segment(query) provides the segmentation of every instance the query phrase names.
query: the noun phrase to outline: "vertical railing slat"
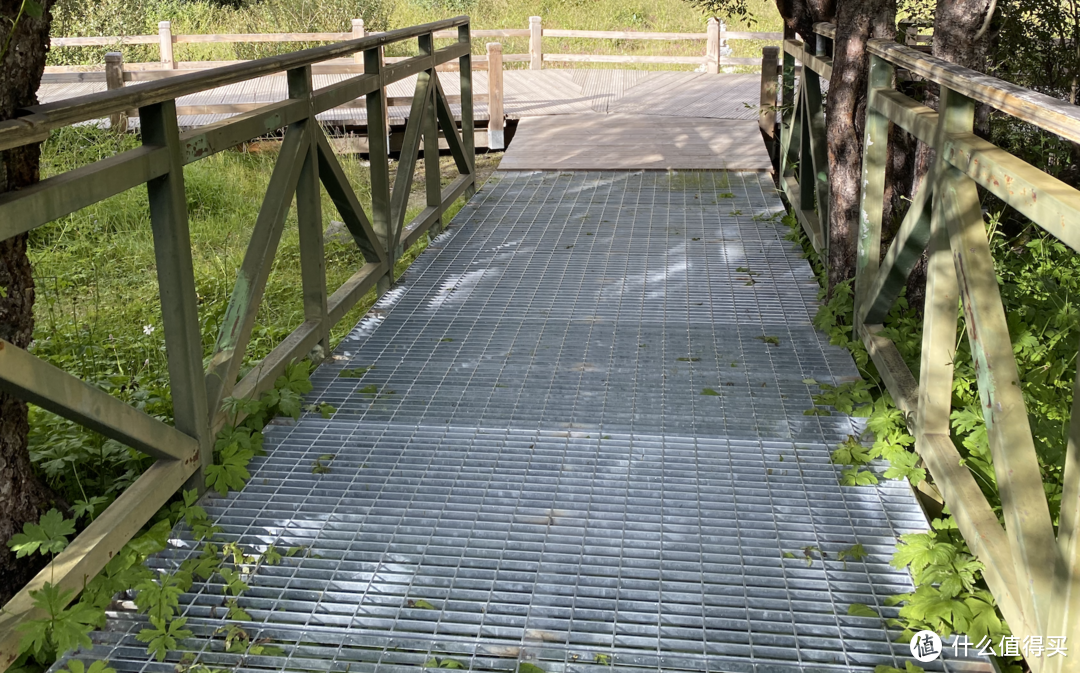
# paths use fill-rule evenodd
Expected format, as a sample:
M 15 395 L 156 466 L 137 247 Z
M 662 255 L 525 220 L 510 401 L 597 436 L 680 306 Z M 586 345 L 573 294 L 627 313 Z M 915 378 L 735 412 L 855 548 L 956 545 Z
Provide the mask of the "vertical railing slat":
M 465 197 L 469 199 L 476 191 L 475 168 L 475 138 L 471 49 L 471 40 L 470 23 L 458 27 L 458 42 L 468 45 L 465 54 L 459 58 L 461 109 L 461 127 L 462 143 L 469 169 L 469 173 L 473 178 L 471 185 L 465 192 Z M 539 22 L 537 22 L 537 31 L 539 34 Z
M 437 235 L 442 228 L 441 177 L 439 154 L 439 138 L 437 114 L 435 106 L 435 92 L 434 82 L 428 87 L 423 106 L 423 124 L 421 129 L 423 136 L 423 153 L 425 173 L 426 206 L 439 210 L 439 217 L 433 222 L 429 231 L 429 238 Z M 434 54 L 434 38 L 431 34 L 420 37 L 420 54 Z M 433 69 L 428 72 L 428 77 L 434 79 L 438 77 L 437 71 Z
M 140 108 L 141 131 L 144 144 L 165 147 L 170 151 L 170 173 L 147 183 L 151 224 L 153 235 L 175 427 L 199 442 L 201 469 L 191 477 L 188 488 L 204 489 L 204 471 L 213 461 L 203 364 L 203 352 L 195 284 L 183 169 L 183 155 L 180 143 L 175 101 L 172 100 Z
M 868 105 L 864 134 L 862 172 L 857 243 L 857 251 L 855 281 L 855 316 L 859 316 L 859 309 L 868 287 L 877 274 L 880 260 L 881 235 L 889 135 L 889 119 Z M 875 56 L 870 56 L 868 83 L 868 97 L 872 95 L 873 90 L 891 88 L 893 80 L 893 67 L 886 61 Z M 859 324 L 856 319 L 853 329 L 858 333 Z
M 397 242 L 391 240 L 391 205 L 389 167 L 388 129 L 386 121 L 385 83 L 380 83 L 380 89 L 367 95 L 366 100 L 372 204 L 371 215 L 373 229 L 381 241 L 388 264 L 388 274 L 379 281 L 377 292 L 381 295 L 391 288 L 394 278 L 394 267 L 397 257 L 396 253 Z M 376 47 L 364 50 L 365 73 L 382 76 L 383 70 L 382 48 Z
M 319 343 L 310 356 L 317 362 L 329 353 L 329 326 L 321 201 L 318 152 L 320 128 L 318 121 L 309 106 L 309 117 L 301 123 L 309 139 L 296 189 L 296 203 L 304 312 L 306 321 L 318 321 Z M 306 66 L 287 72 L 289 98 L 296 99 L 310 98 L 313 88 L 311 66 Z

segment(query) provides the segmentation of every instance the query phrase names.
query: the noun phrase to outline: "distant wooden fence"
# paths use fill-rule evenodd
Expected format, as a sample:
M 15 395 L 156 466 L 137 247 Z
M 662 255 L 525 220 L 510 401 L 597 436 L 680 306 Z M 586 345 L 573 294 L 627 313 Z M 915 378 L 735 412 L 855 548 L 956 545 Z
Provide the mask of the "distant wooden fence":
M 473 65 L 486 65 L 489 73 L 489 93 L 472 95 L 474 104 L 488 104 L 487 148 L 500 149 L 505 147 L 504 133 L 505 123 L 502 69 L 506 62 L 528 63 L 530 69 L 541 69 L 544 62 L 620 63 L 633 64 L 676 64 L 704 66 L 709 73 L 718 73 L 722 66 L 764 66 L 766 72 L 775 73 L 777 47 L 766 48 L 765 59 L 723 57 L 728 40 L 781 41 L 783 33 L 727 31 L 724 22 L 710 18 L 705 33 L 680 33 L 543 29 L 541 17 L 533 16 L 528 28 L 477 30 L 470 32 L 473 37 L 504 38 L 529 38 L 529 53 L 504 55 L 501 43 L 487 43 L 487 55 L 473 57 Z M 46 84 L 104 82 L 108 89 L 122 88 L 126 83 L 152 81 L 201 70 L 236 64 L 245 61 L 175 61 L 173 48 L 175 44 L 216 44 L 262 42 L 296 43 L 352 40 L 379 33 L 366 33 L 364 21 L 360 18 L 351 20 L 351 31 L 339 33 L 223 34 L 174 35 L 170 21 L 159 22 L 159 35 L 84 37 L 52 37 L 51 48 L 67 48 L 92 46 L 159 45 L 160 61 L 125 63 L 120 52 L 108 52 L 103 66 L 47 66 L 42 81 Z M 664 41 L 705 41 L 705 51 L 700 57 L 544 53 L 542 46 L 544 36 L 551 38 Z M 181 105 L 176 109 L 179 115 L 238 114 L 258 108 L 263 103 L 215 103 L 200 105 Z M 313 75 L 362 74 L 365 69 L 361 58 L 327 59 L 311 66 Z M 388 97 L 383 108 L 411 105 L 411 97 Z M 763 130 L 767 120 L 775 123 L 775 85 L 773 96 L 763 115 Z M 345 102 L 338 108 L 364 108 L 367 104 L 359 100 Z M 454 31 L 438 31 L 434 38 L 455 38 Z M 439 65 L 439 70 L 455 70 L 458 64 L 449 62 Z M 384 57 L 386 64 L 402 61 L 404 57 Z M 113 113 L 113 125 L 120 124 L 120 113 Z M 451 104 L 460 103 L 460 97 L 447 96 Z
M 310 355 L 316 360 L 328 354 L 330 329 L 372 288 L 384 293 L 391 285 L 396 260 L 427 231 L 438 231 L 450 204 L 475 192 L 470 35 L 468 17 L 459 17 L 313 49 L 257 60 L 32 107 L 17 119 L 0 122 L 0 151 L 43 141 L 56 129 L 137 109 L 142 123 L 141 146 L 52 177 L 21 190 L 0 194 L 0 240 L 15 236 L 145 183 L 148 191 L 175 424 L 161 421 L 0 339 L 0 389 L 107 436 L 157 460 L 0 611 L 0 672 L 16 660 L 25 620 L 42 618 L 29 594 L 49 582 L 73 594 L 81 590 L 179 488 L 202 488 L 205 468 L 212 464 L 214 436 L 226 422 L 226 398 L 255 398 L 268 389 L 291 361 Z M 210 362 L 204 366 L 183 166 L 280 128 L 284 137 Z M 296 202 L 305 320 L 248 374 L 237 380 L 292 201 Z M 183 132 L 178 128 L 176 98 L 277 73 L 288 77 L 288 97 L 214 124 Z M 368 109 L 372 207 L 365 213 L 315 115 L 362 97 Z M 326 285 L 320 189 L 325 188 L 364 257 L 364 263 L 342 286 L 331 292 Z M 414 76 L 417 80 L 396 177 L 391 186 L 384 107 L 386 85 Z M 405 220 L 418 151 L 437 156 L 441 131 L 460 175 L 443 188 L 438 161 L 425 161 L 426 206 L 410 223 Z M 312 70 L 319 62 L 359 54 L 367 72 L 319 89 L 313 87 Z M 436 73 L 437 65 L 458 61 L 462 107 L 460 133 Z M 385 65 L 383 46 L 416 38 L 420 55 Z M 456 42 L 436 49 L 434 32 L 455 28 Z
M 530 69 L 541 69 L 544 62 L 559 62 L 702 65 L 715 74 L 721 66 L 757 66 L 760 61 L 755 58 L 730 58 L 723 55 L 728 40 L 755 40 L 780 42 L 784 34 L 777 32 L 749 32 L 727 31 L 724 22 L 714 18 L 708 20 L 705 33 L 567 30 L 543 28 L 541 17 L 533 16 L 527 28 L 474 30 L 473 38 L 529 38 L 529 53 L 501 55 L 503 63 L 527 62 Z M 215 67 L 225 64 L 219 61 L 199 61 L 179 62 L 174 59 L 173 45 L 178 44 L 211 44 L 270 42 L 334 42 L 365 37 L 364 19 L 352 19 L 350 33 L 220 34 L 175 35 L 169 21 L 159 22 L 159 35 L 87 37 L 52 37 L 51 48 L 98 46 L 121 47 L 125 45 L 159 45 L 160 61 L 152 63 L 129 63 L 125 65 L 124 81 L 141 81 L 170 75 L 160 71 Z M 544 53 L 543 37 L 615 40 L 665 41 L 704 41 L 706 46 L 701 57 Z M 51 66 L 46 68 L 45 82 L 104 81 L 102 66 Z M 313 71 L 317 74 L 354 73 L 362 64 L 345 59 L 321 64 Z M 453 38 L 451 32 L 441 32 L 435 38 Z M 473 63 L 485 63 L 485 57 L 478 56 Z
M 872 39 L 868 44 L 870 64 L 858 228 L 858 253 L 855 283 L 855 327 L 916 439 L 915 447 L 970 548 L 984 567 L 983 576 L 1015 637 L 1024 642 L 1049 643 L 1051 638 L 1080 644 L 1080 387 L 1075 392 L 1064 468 L 1059 525 L 1056 535 L 1044 488 L 977 188 L 990 192 L 1075 251 L 1080 251 L 1080 191 L 973 134 L 975 106 L 978 102 L 1080 144 L 1080 107 L 938 59 L 892 40 Z M 826 253 L 829 247 L 827 150 L 820 78 L 831 78 L 833 25 L 817 24 L 812 48 L 795 39 L 784 40 L 783 98 L 785 111 L 780 154 L 780 183 L 815 248 Z M 1001 502 L 1003 526 L 950 437 L 954 360 L 958 327 L 958 305 L 963 309 Z M 880 251 L 890 126 L 895 124 L 934 148 L 936 157 L 885 255 Z M 928 260 L 920 368 L 916 379 L 881 326 L 924 252 Z M 894 89 L 897 68 L 940 86 L 940 103 L 937 112 Z M 1079 671 L 1079 657 L 1051 656 L 1026 658 L 1034 673 Z M 797 94 L 794 88 L 794 61 L 804 64 Z

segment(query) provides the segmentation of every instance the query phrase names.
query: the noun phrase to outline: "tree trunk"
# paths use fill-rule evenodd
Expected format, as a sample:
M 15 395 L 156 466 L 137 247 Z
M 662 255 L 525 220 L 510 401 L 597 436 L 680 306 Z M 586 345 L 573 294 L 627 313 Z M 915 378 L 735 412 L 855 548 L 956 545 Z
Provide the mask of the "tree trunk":
M 27 449 L 28 421 L 26 403 L 0 392 L 0 502 L 3 506 L 0 510 L 0 604 L 4 603 L 29 580 L 41 565 L 23 559 L 18 562 L 5 544 L 28 521 L 36 521 L 53 498 L 51 492 L 34 476 Z M 0 67 L 0 122 L 15 117 L 20 109 L 37 103 L 36 93 L 44 69 L 50 23 L 49 2 L 44 3 L 44 14 L 37 19 L 24 11 L 19 19 Z M 23 234 L 0 242 L 0 337 L 20 348 L 26 348 L 31 342 L 33 330 L 34 283 L 27 253 L 27 235 Z M 0 152 L 0 193 L 23 188 L 39 181 L 39 145 L 31 146 Z M 8 40 L 12 25 L 23 6 L 23 0 L 0 0 L 0 51 Z
M 869 38 L 895 39 L 896 0 L 848 0 L 839 3 L 833 57 L 833 67 L 826 104 L 826 135 L 829 171 L 828 272 L 829 295 L 838 284 L 854 276 L 857 249 L 858 211 L 860 193 L 863 130 L 865 125 L 866 93 L 869 63 L 866 47 Z
M 813 23 L 834 20 L 836 0 L 775 0 L 777 8 L 787 27 L 795 31 L 805 40 L 811 40 L 813 36 Z
M 996 7 L 996 0 L 937 0 L 935 12 L 932 56 L 985 73 L 992 41 L 989 22 Z M 907 291 L 910 305 L 921 311 L 925 297 L 926 260 L 924 255 L 913 269 L 907 283 Z M 934 160 L 934 150 L 919 140 L 916 151 L 914 176 L 911 193 L 912 197 L 918 191 Z M 987 132 L 990 107 L 980 103 L 976 108 L 976 131 L 983 135 Z M 928 87 L 925 104 L 934 109 L 938 108 L 938 90 L 936 86 Z

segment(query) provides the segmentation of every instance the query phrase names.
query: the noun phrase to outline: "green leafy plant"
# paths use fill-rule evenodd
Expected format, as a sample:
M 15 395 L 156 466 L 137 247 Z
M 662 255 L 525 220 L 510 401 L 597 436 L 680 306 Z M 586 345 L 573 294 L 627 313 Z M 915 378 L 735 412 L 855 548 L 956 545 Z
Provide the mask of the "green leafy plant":
M 314 459 L 311 470 L 312 474 L 328 474 L 332 471 L 330 465 L 336 457 L 334 454 L 323 454 Z
M 88 667 L 80 659 L 69 659 L 65 668 L 59 669 L 58 673 L 116 673 L 116 670 L 108 666 L 108 662 L 100 660 L 95 661 Z
M 459 661 L 448 657 L 432 657 L 426 661 L 423 665 L 426 668 L 464 669 L 467 669 L 466 665 Z
M 869 555 L 861 543 L 856 543 L 850 547 L 837 551 L 837 559 L 844 563 L 844 568 L 846 569 L 848 560 L 861 561 Z
M 163 661 L 170 650 L 176 649 L 178 640 L 192 637 L 192 631 L 183 628 L 188 618 L 180 618 L 169 620 L 149 617 L 153 628 L 142 629 L 135 637 L 140 641 L 148 644 L 147 652 L 152 655 L 159 661 Z
M 874 610 L 864 604 L 854 603 L 848 606 L 847 614 L 850 616 L 854 616 L 872 618 L 880 618 L 880 615 Z
M 841 474 L 840 484 L 847 486 L 867 486 L 879 483 L 877 476 L 873 472 L 857 467 L 853 467 L 843 470 Z
M 17 628 L 23 632 L 19 647 L 19 655 L 27 654 L 41 664 L 51 663 L 59 654 L 81 647 L 91 647 L 89 634 L 100 621 L 99 613 L 91 606 L 81 603 L 65 607 L 74 594 L 74 590 L 63 590 L 50 583 L 45 583 L 41 589 L 30 592 L 34 607 L 46 613 L 46 618 L 26 621 Z
M 40 518 L 38 523 L 28 523 L 24 524 L 23 532 L 13 535 L 8 542 L 9 548 L 16 552 L 16 558 L 22 558 L 37 553 L 53 557 L 65 549 L 68 543 L 67 536 L 75 533 L 75 519 L 66 519 L 57 509 L 51 509 Z

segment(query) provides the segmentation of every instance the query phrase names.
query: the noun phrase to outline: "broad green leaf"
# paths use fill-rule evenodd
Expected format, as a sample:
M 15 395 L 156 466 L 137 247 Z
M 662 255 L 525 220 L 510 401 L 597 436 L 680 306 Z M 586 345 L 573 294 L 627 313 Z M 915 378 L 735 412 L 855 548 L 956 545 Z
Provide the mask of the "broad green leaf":
M 26 14 L 34 18 L 42 18 L 44 11 L 44 7 L 35 0 L 23 0 L 23 8 Z

